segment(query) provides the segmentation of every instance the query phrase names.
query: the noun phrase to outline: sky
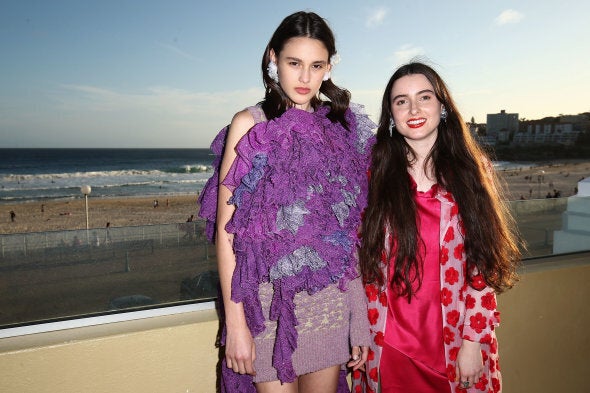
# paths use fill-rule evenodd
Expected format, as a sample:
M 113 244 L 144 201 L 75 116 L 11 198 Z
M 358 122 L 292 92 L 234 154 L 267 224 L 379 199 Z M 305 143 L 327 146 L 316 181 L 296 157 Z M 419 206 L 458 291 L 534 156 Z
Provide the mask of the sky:
M 429 63 L 442 75 L 466 120 L 485 123 L 487 113 L 518 113 L 521 120 L 590 112 L 590 22 L 590 2 L 566 0 L 480 1 L 476 0 L 424 1 L 323 0 L 319 1 L 249 1 L 61 0 L 23 0 L 0 2 L 0 148 L 100 148 L 206 148 L 236 112 L 263 99 L 260 62 L 268 40 L 283 18 L 299 10 L 313 11 L 325 18 L 334 32 L 341 60 L 331 72 L 334 82 L 352 92 L 352 101 L 363 104 L 374 121 L 378 119 L 383 88 L 396 68 L 414 58 Z

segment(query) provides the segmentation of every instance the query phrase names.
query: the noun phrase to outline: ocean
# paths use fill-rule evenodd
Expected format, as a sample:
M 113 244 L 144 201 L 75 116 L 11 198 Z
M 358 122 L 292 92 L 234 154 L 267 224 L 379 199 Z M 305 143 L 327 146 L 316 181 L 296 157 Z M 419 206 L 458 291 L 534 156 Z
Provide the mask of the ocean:
M 84 149 L 7 149 L 0 149 L 0 204 L 57 199 L 71 199 L 80 197 L 82 185 L 90 185 L 92 197 L 114 197 L 184 195 L 199 192 L 212 174 L 212 153 L 208 148 L 198 149 L 94 149 L 90 148 Z M 494 162 L 495 169 L 513 169 L 531 165 L 531 163 L 502 162 Z
M 71 199 L 80 197 L 82 185 L 90 185 L 92 197 L 114 197 L 184 195 L 199 192 L 212 173 L 211 165 L 213 158 L 209 149 L 61 149 L 27 149 L 0 149 L 0 204 L 57 199 Z

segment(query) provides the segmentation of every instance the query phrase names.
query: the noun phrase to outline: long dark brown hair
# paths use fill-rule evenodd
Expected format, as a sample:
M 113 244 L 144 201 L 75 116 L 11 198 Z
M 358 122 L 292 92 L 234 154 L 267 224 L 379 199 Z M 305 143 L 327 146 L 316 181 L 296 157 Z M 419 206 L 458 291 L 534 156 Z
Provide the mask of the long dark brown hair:
M 395 246 L 386 257 L 395 261 L 391 287 L 399 296 L 406 296 L 410 302 L 415 290 L 420 287 L 422 270 L 420 250 L 423 245 L 417 225 L 416 209 L 411 189 L 408 169 L 415 161 L 416 155 L 403 136 L 395 131 L 391 137 L 389 129 L 391 113 L 390 95 L 395 82 L 403 76 L 418 74 L 424 75 L 432 85 L 437 98 L 447 110 L 448 117 L 440 122 L 435 143 L 425 161 L 425 165 L 432 164 L 437 183 L 452 194 L 457 204 L 465 233 L 464 243 L 467 263 L 466 272 L 472 272 L 474 267 L 482 274 L 485 282 L 499 293 L 511 287 L 517 278 L 516 267 L 520 259 L 519 238 L 500 183 L 491 165 L 491 160 L 472 137 L 441 77 L 430 66 L 414 61 L 399 68 L 390 79 L 383 95 L 381 114 L 372 156 L 368 202 L 361 229 L 360 265 L 364 281 L 384 284 L 384 279 L 380 267 L 381 256 L 388 253 L 385 247 L 386 227 L 390 230 L 395 241 Z M 466 274 L 467 283 L 472 284 L 471 275 Z
M 265 97 L 261 104 L 267 118 L 271 119 L 280 116 L 288 109 L 294 105 L 278 84 L 268 76 L 267 70 L 270 59 L 270 53 L 273 49 L 277 57 L 289 39 L 297 37 L 305 37 L 320 40 L 328 51 L 328 59 L 336 54 L 335 38 L 330 28 L 324 19 L 312 12 L 306 12 L 300 11 L 286 17 L 276 29 L 267 46 L 264 53 L 261 66 L 265 92 Z M 350 101 L 350 94 L 347 90 L 340 88 L 333 83 L 332 78 L 321 83 L 320 93 L 329 98 L 331 109 L 327 116 L 332 122 L 339 121 L 346 129 L 349 129 L 344 116 Z M 312 107 L 316 109 L 325 103 L 318 97 L 314 97 L 311 102 Z

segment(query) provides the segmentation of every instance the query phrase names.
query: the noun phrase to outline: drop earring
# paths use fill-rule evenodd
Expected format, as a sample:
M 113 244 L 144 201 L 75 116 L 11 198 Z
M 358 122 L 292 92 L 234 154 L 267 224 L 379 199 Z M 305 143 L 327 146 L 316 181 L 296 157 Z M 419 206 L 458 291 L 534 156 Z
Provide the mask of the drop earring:
M 393 135 L 393 129 L 394 129 L 396 125 L 395 124 L 393 117 L 390 117 L 389 128 L 389 134 L 391 138 Z
M 448 113 L 445 107 L 443 106 L 442 105 L 441 112 L 440 116 L 441 120 L 445 121 L 447 119 L 448 115 Z
M 271 60 L 268 65 L 267 69 L 267 73 L 268 75 L 274 82 L 279 83 L 278 70 L 278 68 L 275 62 Z

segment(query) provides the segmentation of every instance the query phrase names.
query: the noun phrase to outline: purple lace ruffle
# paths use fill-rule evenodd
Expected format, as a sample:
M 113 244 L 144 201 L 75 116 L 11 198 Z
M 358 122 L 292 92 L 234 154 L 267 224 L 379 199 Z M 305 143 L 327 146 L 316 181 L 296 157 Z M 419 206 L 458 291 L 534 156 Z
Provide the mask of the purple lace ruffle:
M 294 297 L 297 292 L 304 291 L 313 294 L 336 282 L 343 291 L 348 282 L 357 276 L 355 251 L 358 240 L 357 234 L 361 213 L 366 204 L 367 184 L 366 172 L 372 143 L 374 123 L 365 115 L 347 111 L 346 118 L 352 132 L 326 118 L 329 108 L 321 107 L 314 114 L 292 108 L 278 118 L 255 125 L 240 141 L 236 147 L 237 157 L 223 183 L 234 192 L 230 202 L 236 205 L 236 211 L 226 227 L 227 232 L 234 233 L 234 250 L 236 257 L 236 267 L 232 281 L 232 300 L 243 303 L 249 327 L 254 337 L 263 331 L 265 322 L 258 296 L 259 283 L 272 281 L 274 290 L 270 311 L 270 318 L 277 321 L 276 339 L 273 356 L 273 364 L 281 381 L 292 382 L 296 377 L 290 358 L 297 345 L 297 336 Z M 207 234 L 212 240 L 216 209 L 218 175 L 217 170 L 202 192 L 199 201 L 201 205 L 200 216 L 207 220 Z M 223 154 L 218 141 L 223 141 L 227 130 L 223 129 L 213 143 L 212 148 L 216 154 Z M 356 112 L 359 107 L 351 107 Z

